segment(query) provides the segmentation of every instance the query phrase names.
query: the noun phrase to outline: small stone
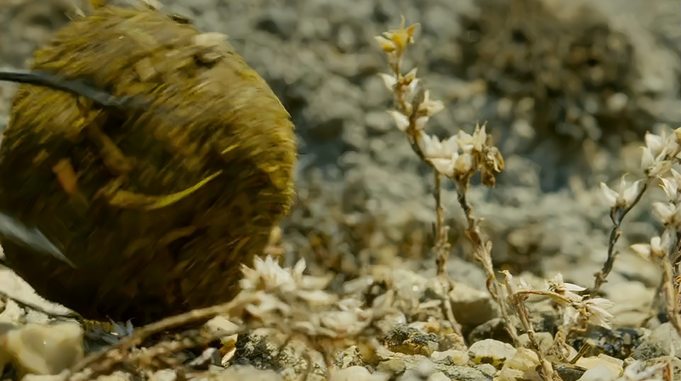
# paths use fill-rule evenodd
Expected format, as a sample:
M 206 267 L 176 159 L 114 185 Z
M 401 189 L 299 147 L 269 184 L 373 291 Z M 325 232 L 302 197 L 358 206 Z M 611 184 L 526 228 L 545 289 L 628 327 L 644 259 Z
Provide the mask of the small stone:
M 379 372 L 373 374 L 368 371 L 365 367 L 359 366 L 352 366 L 347 368 L 342 369 L 338 369 L 331 371 L 330 380 L 331 381 L 386 381 L 389 379 L 389 375 Z
M 442 372 L 438 371 L 428 376 L 427 381 L 448 381 L 451 379 Z
M 335 362 L 336 366 L 341 369 L 348 368 L 354 366 L 363 366 L 364 362 L 362 358 L 360 350 L 357 346 L 353 345 L 339 353 L 336 357 Z
M 509 342 L 513 340 L 508 333 L 504 320 L 500 318 L 494 318 L 474 328 L 468 335 L 468 342 L 477 342 L 486 339 L 493 339 L 504 342 Z
M 176 372 L 170 369 L 163 369 L 165 370 L 160 370 L 156 372 L 150 377 L 150 381 L 175 381 L 177 380 L 177 376 Z
M 406 364 L 404 360 L 396 358 L 383 361 L 377 366 L 377 370 L 390 374 L 399 374 L 405 371 L 406 367 Z
M 461 283 L 456 283 L 449 294 L 451 301 L 455 317 L 459 323 L 467 325 L 479 325 L 497 316 L 496 308 L 488 293 L 476 289 Z
M 446 375 L 450 380 L 471 381 L 488 381 L 492 378 L 476 367 L 464 366 L 441 366 L 437 368 Z
M 619 359 L 609 356 L 600 353 L 597 357 L 581 357 L 576 363 L 577 366 L 588 369 L 580 379 L 581 380 L 597 381 L 600 380 L 612 380 L 622 374 L 623 370 L 623 361 Z
M 412 355 L 417 354 L 426 356 L 430 356 L 438 347 L 438 339 L 436 335 L 422 332 L 418 329 L 406 326 L 398 326 L 391 330 L 386 339 L 386 347 L 392 351 Z
M 56 375 L 45 375 L 29 374 L 21 378 L 21 381 L 63 381 L 67 380 L 68 375 L 66 371 Z
M 540 364 L 537 354 L 533 351 L 527 348 L 521 347 L 516 351 L 515 355 L 505 361 L 499 375 L 500 380 L 534 380 L 538 381 L 542 378 L 536 370 Z
M 489 377 L 494 377 L 498 370 L 491 364 L 480 364 L 475 366 L 475 369 L 479 370 L 481 372 L 485 375 Z
M 677 357 L 681 358 L 681 338 L 674 328 L 671 323 L 667 322 L 662 324 L 653 330 L 648 338 L 647 343 L 660 349 L 664 354 L 668 355 L 671 353 L 675 353 Z
M 95 381 L 132 381 L 132 376 L 128 373 L 121 371 L 117 371 L 113 373 L 112 374 L 99 376 Z
M 231 335 L 239 329 L 239 326 L 226 318 L 222 316 L 216 316 L 205 323 L 204 327 L 212 334 L 224 334 Z
M 430 376 L 438 372 L 435 364 L 431 361 L 427 359 L 423 359 L 417 363 L 411 368 L 404 372 L 397 380 L 400 381 L 407 381 L 429 379 Z
M 547 332 L 536 332 L 534 335 L 537 342 L 539 346 L 539 350 L 545 353 L 552 347 L 553 343 L 553 337 L 551 333 Z M 519 341 L 520 345 L 527 348 L 530 347 L 529 342 L 529 338 L 526 333 L 519 336 Z
M 491 364 L 497 368 L 501 367 L 506 360 L 514 356 L 517 350 L 510 344 L 490 339 L 485 339 L 472 344 L 469 349 L 468 353 L 472 360 L 477 364 L 482 364 L 484 363 Z
M 446 351 L 436 351 L 432 353 L 430 357 L 433 361 L 437 363 L 441 363 L 449 365 L 467 365 L 469 358 L 468 353 L 464 351 L 454 350 L 448 350 Z
M 608 297 L 614 304 L 610 311 L 614 316 L 610 324 L 614 326 L 627 327 L 635 327 L 647 317 L 651 302 L 654 298 L 655 293 L 655 289 L 647 287 L 640 282 L 634 281 L 629 281 L 617 282 L 613 281 L 605 284 L 603 288 Z M 629 269 L 626 273 L 631 274 L 638 269 L 640 274 L 644 273 L 647 267 L 631 260 L 627 267 Z M 622 268 L 625 263 L 622 261 L 617 263 Z M 623 255 L 622 259 L 632 257 Z M 625 272 L 625 269 L 619 272 Z
M 611 381 L 616 379 L 619 375 L 618 373 L 614 372 L 612 368 L 611 368 L 606 365 L 599 365 L 587 370 L 578 381 Z
M 284 381 L 283 377 L 272 370 L 262 370 L 249 365 L 250 366 L 233 366 L 222 372 L 218 373 L 213 377 L 209 379 L 212 381 L 230 381 L 237 380 L 260 381 Z
M 584 369 L 575 365 L 569 364 L 558 364 L 555 368 L 557 374 L 561 377 L 563 381 L 576 381 L 585 373 Z
M 11 362 L 18 370 L 18 374 L 25 374 L 52 375 L 57 374 L 73 365 L 83 357 L 83 328 L 74 323 L 61 323 L 48 325 L 32 324 L 8 331 L 4 336 L 0 337 L 0 347 L 4 348 L 5 357 L 9 357 Z

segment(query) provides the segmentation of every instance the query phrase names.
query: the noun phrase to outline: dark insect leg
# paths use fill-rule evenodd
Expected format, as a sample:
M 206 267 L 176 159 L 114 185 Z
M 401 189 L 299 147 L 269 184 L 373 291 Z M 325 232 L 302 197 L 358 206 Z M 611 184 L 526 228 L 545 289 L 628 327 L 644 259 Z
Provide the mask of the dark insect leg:
M 116 97 L 106 92 L 91 86 L 80 80 L 73 80 L 61 78 L 51 74 L 40 72 L 14 71 L 0 71 L 0 81 L 4 81 L 28 84 L 49 87 L 54 89 L 72 93 L 89 99 L 103 107 L 122 108 L 131 105 L 131 100 L 126 97 Z

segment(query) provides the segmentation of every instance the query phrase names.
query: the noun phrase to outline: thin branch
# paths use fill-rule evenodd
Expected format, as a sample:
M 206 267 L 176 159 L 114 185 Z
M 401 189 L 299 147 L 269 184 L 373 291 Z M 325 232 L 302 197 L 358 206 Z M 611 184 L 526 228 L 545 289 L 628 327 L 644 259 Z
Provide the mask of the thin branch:
M 597 294 L 601 287 L 606 281 L 607 277 L 613 268 L 615 259 L 618 253 L 615 249 L 617 243 L 622 233 L 621 226 L 625 217 L 634 207 L 640 200 L 645 193 L 648 187 L 648 182 L 644 183 L 644 184 L 632 203 L 625 208 L 613 207 L 611 210 L 610 216 L 613 226 L 610 232 L 609 237 L 607 256 L 602 268 L 599 272 L 595 274 L 595 279 L 593 288 L 590 290 L 589 294 L 593 296 Z
M 91 354 L 76 364 L 70 369 L 70 373 L 73 375 L 97 364 L 98 367 L 105 367 L 109 369 L 121 362 L 125 352 L 140 344 L 145 340 L 151 336 L 171 329 L 192 324 L 201 323 L 207 321 L 216 316 L 223 314 L 231 315 L 236 309 L 241 307 L 251 299 L 255 300 L 254 298 L 246 296 L 242 297 L 238 297 L 229 302 L 208 307 L 194 310 L 181 314 L 169 317 L 147 325 L 137 329 L 129 336 L 122 339 L 117 343 L 101 351 Z M 233 333 L 238 333 L 238 329 Z
M 460 205 L 464 212 L 467 221 L 466 234 L 473 246 L 475 259 L 480 263 L 487 276 L 486 284 L 488 291 L 499 307 L 507 331 L 515 344 L 519 345 L 520 342 L 516 328 L 511 319 L 507 303 L 504 299 L 503 292 L 497 279 L 495 274 L 491 257 L 489 250 L 491 242 L 485 243 L 481 235 L 478 220 L 474 217 L 472 208 L 468 202 L 466 193 L 468 180 L 457 183 L 457 198 Z

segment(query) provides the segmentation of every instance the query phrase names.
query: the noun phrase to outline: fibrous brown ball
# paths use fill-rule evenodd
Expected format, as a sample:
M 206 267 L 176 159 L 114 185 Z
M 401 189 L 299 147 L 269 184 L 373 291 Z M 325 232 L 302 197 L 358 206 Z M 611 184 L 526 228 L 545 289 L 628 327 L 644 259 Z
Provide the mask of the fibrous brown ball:
M 264 249 L 270 231 L 287 212 L 293 200 L 293 170 L 296 160 L 295 132 L 288 113 L 262 78 L 217 34 L 200 32 L 184 20 L 175 19 L 155 10 L 106 6 L 68 24 L 50 42 L 35 53 L 32 69 L 72 80 L 84 81 L 117 97 L 134 100 L 140 107 L 105 108 L 86 98 L 49 88 L 23 84 L 12 105 L 10 121 L 0 146 L 0 210 L 25 225 L 37 228 L 62 251 L 65 261 L 3 236 L 2 243 L 9 264 L 43 296 L 73 309 L 88 318 L 132 319 L 140 324 L 166 315 L 229 300 L 237 293 L 242 266 Z

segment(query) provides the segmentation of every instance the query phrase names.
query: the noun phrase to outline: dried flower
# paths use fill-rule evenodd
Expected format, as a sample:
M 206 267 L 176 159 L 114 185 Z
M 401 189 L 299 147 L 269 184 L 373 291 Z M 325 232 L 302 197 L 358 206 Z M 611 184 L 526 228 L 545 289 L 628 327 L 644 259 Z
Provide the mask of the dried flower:
M 580 292 L 585 290 L 585 288 L 571 283 L 564 282 L 562 274 L 558 272 L 553 278 L 548 281 L 548 290 L 558 294 L 573 302 L 580 301 L 584 298 L 575 292 Z
M 375 38 L 382 50 L 386 53 L 396 53 L 400 54 L 406 47 L 409 44 L 413 43 L 416 27 L 420 24 L 412 24 L 408 26 L 405 26 L 406 21 L 404 17 L 402 17 L 400 27 L 391 31 L 385 32 L 380 36 L 376 36 Z
M 647 176 L 652 177 L 663 175 L 671 169 L 672 165 L 671 157 L 677 154 L 679 149 L 679 145 L 676 141 L 675 135 L 667 135 L 664 130 L 661 135 L 657 135 L 647 132 L 645 138 L 646 145 L 642 147 L 641 166 L 645 171 Z
M 652 237 L 649 244 L 634 244 L 629 247 L 637 254 L 647 259 L 658 258 L 664 258 L 671 249 L 674 239 L 675 231 L 671 229 L 665 229 L 661 237 L 659 236 Z
M 679 221 L 681 221 L 681 208 L 677 205 L 673 203 L 658 202 L 654 202 L 652 205 L 654 213 L 659 219 L 662 222 L 666 225 L 678 225 Z
M 600 186 L 604 197 L 609 207 L 614 208 L 625 208 L 631 206 L 643 188 L 644 184 L 642 180 L 638 180 L 628 186 L 624 176 L 622 176 L 618 190 L 616 191 L 608 187 L 605 183 L 601 182 Z
M 418 144 L 424 156 L 433 166 L 439 173 L 450 178 L 459 178 L 464 176 L 468 176 L 473 169 L 474 161 L 470 154 L 458 152 L 459 146 L 457 136 L 453 136 L 441 142 L 437 137 L 421 132 Z
M 614 303 L 607 299 L 603 298 L 593 298 L 585 300 L 582 305 L 584 309 L 582 315 L 586 315 L 587 322 L 591 324 L 604 327 L 609 329 L 610 327 L 609 323 L 613 316 L 608 310 L 614 306 Z
M 663 131 L 662 135 L 658 135 L 648 132 L 647 131 L 644 138 L 646 146 L 645 146 L 649 151 L 652 156 L 657 156 L 662 153 L 665 148 L 666 144 L 666 133 Z
M 391 74 L 383 73 L 379 73 L 379 75 L 383 81 L 385 86 L 388 90 L 392 91 L 394 87 L 397 83 L 397 79 L 395 75 Z
M 673 179 L 664 178 L 660 178 L 660 182 L 661 182 L 660 186 L 664 191 L 667 198 L 669 202 L 676 200 L 678 195 L 678 183 Z M 672 169 L 673 172 L 677 172 L 675 171 Z
M 419 106 L 419 112 L 423 113 L 423 115 L 427 116 L 431 116 L 444 109 L 444 106 L 442 102 L 438 100 L 434 100 L 430 99 L 430 94 L 429 90 L 424 90 L 424 97 L 422 101 Z
M 246 266 L 242 266 L 242 271 L 244 275 L 241 281 L 241 287 L 245 290 L 263 290 L 267 291 L 276 289 L 280 289 L 284 291 L 291 291 L 296 288 L 295 282 L 291 272 L 284 269 L 269 255 L 264 259 L 256 257 L 254 261 L 254 268 L 252 269 Z
M 387 112 L 391 115 L 391 116 L 395 122 L 396 125 L 399 130 L 403 132 L 407 130 L 410 124 L 409 118 L 407 116 L 396 110 L 391 110 Z

